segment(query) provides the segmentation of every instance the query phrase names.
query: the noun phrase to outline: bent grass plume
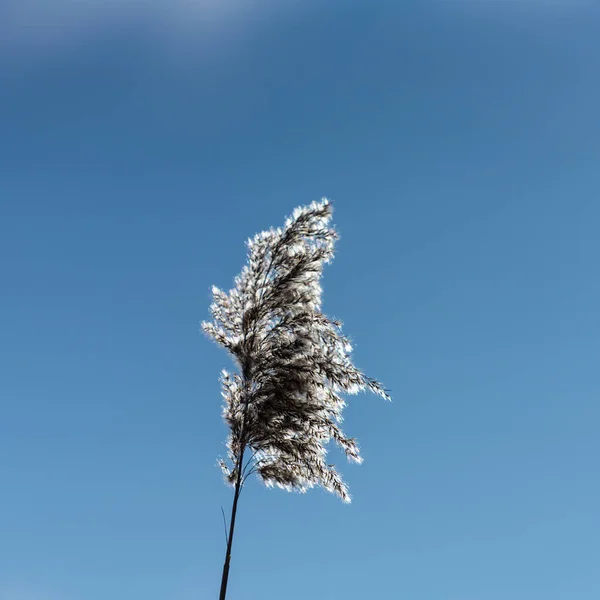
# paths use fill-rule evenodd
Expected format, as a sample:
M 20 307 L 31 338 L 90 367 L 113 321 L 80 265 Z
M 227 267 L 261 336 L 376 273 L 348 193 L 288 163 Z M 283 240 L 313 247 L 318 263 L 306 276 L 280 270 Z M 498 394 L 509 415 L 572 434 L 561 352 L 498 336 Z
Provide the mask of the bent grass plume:
M 321 278 L 324 265 L 332 260 L 337 233 L 331 225 L 332 203 L 324 199 L 304 207 L 296 208 L 283 227 L 262 232 L 247 241 L 248 260 L 228 294 L 213 286 L 212 320 L 201 324 L 205 333 L 231 354 L 237 367 L 237 372 L 222 371 L 223 416 L 229 428 L 226 459 L 218 460 L 225 479 L 235 489 L 227 539 L 227 547 L 219 599 L 225 600 L 238 502 L 242 487 L 249 476 L 255 474 L 268 486 L 303 492 L 318 485 L 337 495 L 345 502 L 350 502 L 348 487 L 332 464 L 326 463 L 327 443 L 333 439 L 352 462 L 362 462 L 356 439 L 345 436 L 340 427 L 345 402 L 342 395 L 369 390 L 389 400 L 389 395 L 379 382 L 366 376 L 351 363 L 351 343 L 342 333 L 340 322 L 330 319 L 321 312 Z

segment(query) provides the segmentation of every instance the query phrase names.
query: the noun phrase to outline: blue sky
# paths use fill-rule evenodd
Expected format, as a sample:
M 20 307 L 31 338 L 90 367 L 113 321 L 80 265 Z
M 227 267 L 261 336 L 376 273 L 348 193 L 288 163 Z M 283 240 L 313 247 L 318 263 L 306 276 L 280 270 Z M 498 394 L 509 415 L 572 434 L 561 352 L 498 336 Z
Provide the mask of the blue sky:
M 319 490 L 296 496 L 251 482 L 241 497 L 229 592 L 231 600 L 409 598 L 413 600 L 591 600 L 600 597 L 599 436 L 600 283 L 598 277 L 600 202 L 600 10 L 597 4 L 535 1 L 295 2 L 282 7 L 230 0 L 225 11 L 181 0 L 162 10 L 158 2 L 84 5 L 7 0 L 0 21 L 0 476 L 0 600 L 193 600 L 217 597 L 224 551 L 221 505 L 228 511 L 232 497 L 216 466 L 227 433 L 220 417 L 219 372 L 230 359 L 199 333 L 199 322 L 207 317 L 211 284 L 228 288 L 245 260 L 244 239 L 282 221 L 297 206 L 325 196 L 332 198 L 341 239 L 324 279 L 325 311 L 343 320 L 355 344 L 355 363 L 392 390 L 393 405 L 371 396 L 351 397 L 344 430 L 358 438 L 366 461 L 358 468 L 333 454 L 354 495 L 350 506 Z

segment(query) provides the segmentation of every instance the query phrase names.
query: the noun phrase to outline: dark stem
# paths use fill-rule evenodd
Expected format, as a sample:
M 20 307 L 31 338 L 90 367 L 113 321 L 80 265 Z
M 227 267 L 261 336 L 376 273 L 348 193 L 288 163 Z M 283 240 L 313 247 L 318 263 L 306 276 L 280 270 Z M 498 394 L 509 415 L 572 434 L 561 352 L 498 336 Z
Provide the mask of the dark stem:
M 242 471 L 241 466 L 243 463 L 243 459 L 245 447 L 242 447 L 237 467 L 237 472 L 234 495 L 229 530 L 225 560 L 223 570 L 219 600 L 225 600 L 228 580 L 231 557 L 231 553 L 234 531 L 237 509 L 238 501 L 241 490 L 242 482 Z
M 229 530 L 225 560 L 223 570 L 219 600 L 226 600 L 226 595 L 229 573 L 231 558 L 231 553 L 235 524 L 238 502 L 242 487 L 245 481 L 244 474 L 245 469 L 243 460 L 246 446 L 245 433 L 246 418 L 250 399 L 246 397 L 244 404 L 242 420 L 242 430 L 240 435 L 241 443 L 241 448 L 239 458 L 237 462 L 237 467 L 235 488 Z M 242 371 L 246 393 L 250 377 L 250 365 L 248 361 L 244 361 L 242 367 Z M 264 277 L 263 286 L 264 287 L 274 260 L 273 254 L 271 253 L 270 262 Z M 254 345 L 256 337 L 256 319 L 253 324 L 253 336 L 251 350 L 246 352 L 250 356 Z M 244 331 L 244 347 L 246 344 L 248 330 Z M 258 304 L 260 306 L 264 292 L 261 290 L 261 300 Z
M 228 530 L 227 523 L 224 510 L 222 506 L 221 505 L 221 510 L 223 518 L 224 526 L 225 540 L 227 546 L 228 536 Z

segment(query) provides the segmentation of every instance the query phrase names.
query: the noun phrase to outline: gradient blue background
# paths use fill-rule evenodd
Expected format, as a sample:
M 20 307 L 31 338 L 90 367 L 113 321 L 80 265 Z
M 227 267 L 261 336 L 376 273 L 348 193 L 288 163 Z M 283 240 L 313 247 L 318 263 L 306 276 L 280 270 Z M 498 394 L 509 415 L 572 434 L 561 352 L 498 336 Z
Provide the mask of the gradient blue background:
M 355 499 L 348 507 L 321 490 L 298 496 L 250 483 L 241 498 L 229 591 L 232 600 L 404 598 L 414 600 L 593 600 L 600 597 L 599 365 L 600 13 L 597 6 L 486 3 L 325 3 L 283 14 L 239 34 L 234 45 L 199 57 L 167 58 L 153 37 L 132 29 L 86 39 L 70 50 L 5 60 L 0 74 L 0 600 L 194 600 L 217 597 L 224 551 L 221 504 L 228 513 L 232 496 L 215 465 L 225 439 L 217 375 L 230 358 L 199 333 L 199 322 L 207 317 L 212 283 L 228 289 L 245 261 L 244 239 L 282 221 L 295 206 L 326 196 L 332 199 L 341 240 L 324 280 L 326 312 L 341 319 L 356 345 L 355 363 L 392 390 L 394 404 L 369 396 L 351 397 L 344 429 L 359 439 L 366 462 L 352 467 L 333 451 Z

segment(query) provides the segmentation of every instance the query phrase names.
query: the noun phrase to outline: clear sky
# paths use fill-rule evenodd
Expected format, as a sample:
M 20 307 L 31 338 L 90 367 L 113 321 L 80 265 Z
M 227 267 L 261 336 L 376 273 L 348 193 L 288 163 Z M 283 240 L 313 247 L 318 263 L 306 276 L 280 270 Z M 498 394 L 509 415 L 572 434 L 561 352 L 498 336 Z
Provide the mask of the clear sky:
M 423 600 L 595 600 L 600 597 L 599 425 L 600 291 L 600 6 L 593 2 L 551 1 L 292 2 L 282 6 L 230 0 L 218 11 L 209 2 L 131 3 L 3 0 L 0 24 L 0 600 L 203 600 L 217 597 L 225 546 L 221 507 L 228 513 L 232 496 L 215 464 L 225 441 L 218 377 L 230 358 L 198 332 L 207 315 L 212 283 L 228 289 L 245 261 L 244 240 L 261 229 L 281 224 L 294 207 L 325 196 L 332 198 L 341 239 L 324 279 L 325 312 L 341 319 L 355 343 L 355 363 L 392 390 L 393 404 L 368 396 L 351 397 L 344 430 L 358 438 L 366 462 L 354 467 L 332 452 L 354 496 L 351 506 L 318 489 L 300 496 L 250 483 L 242 494 L 229 589 L 230 600 L 361 600 L 372 598 Z

